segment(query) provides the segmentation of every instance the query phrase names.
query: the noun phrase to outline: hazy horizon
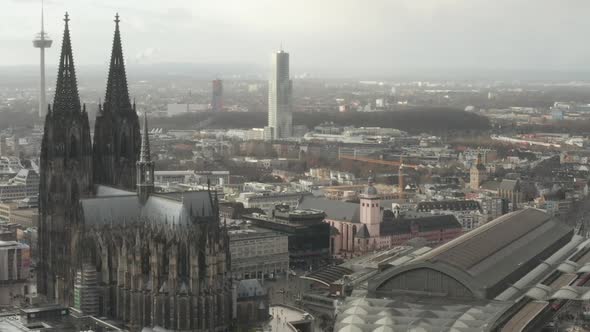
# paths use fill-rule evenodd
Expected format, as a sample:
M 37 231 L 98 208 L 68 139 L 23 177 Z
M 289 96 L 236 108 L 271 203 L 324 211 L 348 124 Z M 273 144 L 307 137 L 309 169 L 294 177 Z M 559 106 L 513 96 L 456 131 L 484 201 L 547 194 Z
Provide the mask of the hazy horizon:
M 47 67 L 57 64 L 63 29 L 63 13 L 68 10 L 71 19 L 70 26 L 76 66 L 108 66 L 114 26 L 114 14 L 119 11 L 125 57 L 128 65 L 171 64 L 206 64 L 250 66 L 262 72 L 270 65 L 270 54 L 282 46 L 290 55 L 293 74 L 309 73 L 313 76 L 334 76 L 338 77 L 407 74 L 414 72 L 481 73 L 500 71 L 511 72 L 590 72 L 590 46 L 583 42 L 584 33 L 590 26 L 585 14 L 590 8 L 590 1 L 572 0 L 566 3 L 543 0 L 420 0 L 375 0 L 370 2 L 359 0 L 325 0 L 319 1 L 255 0 L 246 2 L 237 0 L 205 1 L 168 0 L 166 9 L 161 9 L 161 2 L 133 0 L 124 1 L 45 0 L 45 29 L 54 41 L 52 48 L 47 51 Z M 7 0 L 0 15 L 0 42 L 4 45 L 0 57 L 0 66 L 33 65 L 38 64 L 38 51 L 32 47 L 32 39 L 40 29 L 40 0 Z
M 388 82 L 432 81 L 499 82 L 514 83 L 523 82 L 538 83 L 590 81 L 590 70 L 579 71 L 573 70 L 535 70 L 517 69 L 509 70 L 454 68 L 441 68 L 433 69 L 405 68 L 397 71 L 384 73 L 376 71 L 358 71 L 340 72 L 295 70 L 291 69 L 292 79 L 351 80 L 355 81 L 372 80 Z M 127 74 L 130 81 L 170 78 L 183 78 L 199 80 L 210 80 L 219 78 L 226 80 L 257 80 L 264 81 L 268 80 L 269 66 L 243 63 L 166 63 L 137 64 L 127 63 Z M 38 63 L 37 64 L 0 66 L 0 83 L 6 83 L 21 79 L 30 80 L 37 84 L 39 73 Z M 81 65 L 76 63 L 79 83 L 83 83 L 87 80 L 105 80 L 108 72 L 108 64 Z M 56 78 L 57 64 L 47 64 L 46 69 L 46 74 L 49 84 Z

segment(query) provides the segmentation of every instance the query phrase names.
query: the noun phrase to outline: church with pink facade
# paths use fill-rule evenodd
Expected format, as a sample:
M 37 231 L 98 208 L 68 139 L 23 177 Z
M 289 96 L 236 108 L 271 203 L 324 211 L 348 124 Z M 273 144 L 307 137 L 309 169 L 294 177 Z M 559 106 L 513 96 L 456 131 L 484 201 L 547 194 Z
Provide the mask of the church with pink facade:
M 408 218 L 402 215 L 398 209 L 392 209 L 392 205 L 386 206 L 388 202 L 383 202 L 370 177 L 367 187 L 359 197 L 359 203 L 329 200 L 324 198 L 307 196 L 303 198 L 299 205 L 300 208 L 310 208 L 322 210 L 326 213 L 325 221 L 332 226 L 332 231 L 330 243 L 330 250 L 333 257 L 350 257 L 371 251 L 385 249 L 404 244 L 409 240 L 416 238 L 424 238 L 429 246 L 435 246 L 451 240 L 459 236 L 463 233 L 461 225 L 453 215 L 426 215 L 418 217 Z

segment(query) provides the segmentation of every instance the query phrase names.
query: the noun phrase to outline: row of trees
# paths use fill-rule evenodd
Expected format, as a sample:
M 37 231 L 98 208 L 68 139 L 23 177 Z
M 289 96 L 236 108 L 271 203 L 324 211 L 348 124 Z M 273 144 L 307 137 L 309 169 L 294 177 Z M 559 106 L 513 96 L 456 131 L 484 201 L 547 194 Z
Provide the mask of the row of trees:
M 309 129 L 325 122 L 333 122 L 338 125 L 348 125 L 358 127 L 382 127 L 395 128 L 414 133 L 426 132 L 433 133 L 447 133 L 455 131 L 482 131 L 490 129 L 490 124 L 487 118 L 460 110 L 447 108 L 419 108 L 399 111 L 366 113 L 359 112 L 339 113 L 335 112 L 315 113 L 305 113 L 299 112 L 293 113 L 293 125 L 306 125 Z M 245 113 L 203 113 L 185 114 L 170 118 L 155 119 L 152 126 L 181 129 L 193 129 L 194 125 L 206 119 L 210 119 L 209 128 L 259 128 L 267 125 L 267 112 L 247 112 Z

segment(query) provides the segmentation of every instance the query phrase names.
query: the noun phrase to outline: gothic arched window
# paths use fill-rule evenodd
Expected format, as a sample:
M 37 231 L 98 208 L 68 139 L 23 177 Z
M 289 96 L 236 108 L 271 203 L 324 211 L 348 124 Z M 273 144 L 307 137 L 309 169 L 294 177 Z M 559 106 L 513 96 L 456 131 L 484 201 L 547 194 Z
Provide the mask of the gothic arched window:
M 151 254 L 149 248 L 147 248 L 142 252 L 141 261 L 141 266 L 142 274 L 145 275 L 149 275 L 150 271 L 151 271 L 150 260 Z
M 78 144 L 75 135 L 71 135 L 70 142 L 70 146 L 69 157 L 72 158 L 76 158 L 78 155 Z
M 182 277 L 189 277 L 189 271 L 190 263 L 187 245 L 186 243 L 181 242 L 179 245 L 178 267 L 178 275 Z
M 169 257 L 168 252 L 169 248 L 170 247 L 166 246 L 164 251 L 164 255 L 161 257 L 162 261 L 162 275 L 166 277 L 168 276 L 169 270 Z
M 76 203 L 78 199 L 79 195 L 78 185 L 76 180 L 73 180 L 72 184 L 71 185 L 70 195 L 71 199 L 71 203 Z
M 125 133 L 123 133 L 121 137 L 120 154 L 121 156 L 125 156 L 127 153 L 127 137 Z

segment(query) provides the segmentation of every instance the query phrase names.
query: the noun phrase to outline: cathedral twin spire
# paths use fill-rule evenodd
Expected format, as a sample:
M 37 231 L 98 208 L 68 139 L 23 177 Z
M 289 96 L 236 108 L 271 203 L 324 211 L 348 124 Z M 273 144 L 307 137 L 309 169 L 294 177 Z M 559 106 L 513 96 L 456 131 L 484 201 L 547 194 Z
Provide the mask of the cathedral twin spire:
M 120 20 L 117 12 L 115 19 L 115 28 L 110 65 L 107 83 L 106 95 L 104 100 L 105 110 L 113 110 L 128 111 L 132 110 L 129 96 L 122 47 L 119 25 Z
M 93 154 L 95 169 L 93 176 L 95 184 L 101 184 L 129 190 L 136 189 L 136 163 L 140 158 L 141 140 L 138 115 L 135 111 L 135 105 L 130 103 L 119 25 L 120 21 L 118 13 L 114 19 L 115 27 L 110 64 L 104 101 L 100 108 L 96 118 L 94 136 L 94 149 Z
M 64 19 L 65 25 L 58 74 L 53 107 L 54 112 L 59 113 L 80 112 L 81 106 L 77 85 L 70 35 L 69 28 L 69 16 L 67 12 Z
M 64 20 L 65 24 L 57 81 L 54 100 L 53 109 L 59 112 L 69 112 L 81 110 L 81 105 L 77 85 L 69 27 L 69 14 L 66 12 Z M 127 111 L 132 110 L 128 89 L 120 34 L 119 25 L 120 20 L 117 12 L 115 19 L 115 29 L 106 93 L 104 103 L 107 110 L 116 110 Z
M 91 146 L 92 162 L 92 168 L 90 176 L 94 184 L 101 184 L 129 190 L 134 190 L 136 186 L 136 164 L 140 157 L 141 139 L 138 116 L 135 110 L 135 105 L 130 102 L 119 25 L 120 21 L 118 13 L 115 17 L 115 28 L 105 96 L 103 104 L 99 108 L 95 122 L 94 139 Z M 74 114 L 82 114 L 87 118 L 86 113 L 82 111 L 75 72 L 69 26 L 69 17 L 66 13 L 62 48 L 52 114 L 58 115 L 65 120 L 73 118 Z M 57 123 L 69 123 L 63 121 Z

